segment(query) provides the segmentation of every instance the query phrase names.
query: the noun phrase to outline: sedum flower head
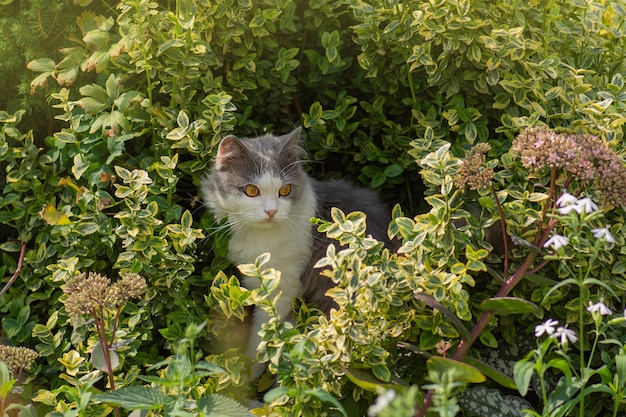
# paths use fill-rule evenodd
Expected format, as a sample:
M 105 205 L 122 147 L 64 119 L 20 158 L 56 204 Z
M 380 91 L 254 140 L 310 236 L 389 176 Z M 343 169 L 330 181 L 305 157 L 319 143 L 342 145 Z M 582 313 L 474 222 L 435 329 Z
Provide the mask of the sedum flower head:
M 613 208 L 626 200 L 626 168 L 622 163 L 618 155 L 601 139 L 596 136 L 587 134 L 562 134 L 556 133 L 544 127 L 533 127 L 525 130 L 518 135 L 513 142 L 511 151 L 520 157 L 523 166 L 531 172 L 538 173 L 548 169 L 561 169 L 570 175 L 575 180 L 593 187 L 601 204 Z M 574 208 L 564 208 L 568 211 Z
M 478 143 L 466 153 L 465 157 L 462 161 L 455 178 L 455 185 L 461 189 L 468 185 L 471 190 L 490 188 L 494 174 L 493 169 L 488 167 L 485 161 L 485 155 L 490 149 L 490 145 L 486 143 Z
M 139 298 L 147 291 L 147 284 L 144 278 L 135 273 L 127 273 L 121 275 L 121 279 L 114 284 L 117 288 L 118 302 L 123 303 L 132 298 Z
M 19 374 L 20 371 L 26 369 L 30 369 L 33 363 L 39 356 L 37 352 L 31 349 L 23 347 L 19 347 L 4 345 L 0 345 L 0 361 L 5 363 L 10 371 L 15 375 Z
M 68 280 L 63 290 L 68 296 L 64 302 L 65 307 L 68 314 L 91 314 L 99 308 L 109 308 L 125 303 L 128 299 L 140 297 L 146 290 L 146 283 L 144 279 L 137 274 L 124 274 L 120 280 L 112 284 L 109 278 L 97 273 L 90 272 L 89 274 L 83 273 Z

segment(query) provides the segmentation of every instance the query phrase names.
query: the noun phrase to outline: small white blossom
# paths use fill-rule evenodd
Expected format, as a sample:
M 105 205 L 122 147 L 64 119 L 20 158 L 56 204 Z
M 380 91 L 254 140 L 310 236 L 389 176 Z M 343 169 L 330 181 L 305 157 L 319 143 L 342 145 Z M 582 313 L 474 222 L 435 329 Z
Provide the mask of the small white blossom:
M 598 210 L 599 208 L 590 198 L 586 197 L 582 199 L 581 199 L 576 203 L 577 211 L 580 215 L 583 211 L 588 214 Z
M 573 195 L 567 192 L 564 192 L 559 199 L 557 199 L 556 203 L 559 207 L 563 208 L 576 205 L 578 203 L 578 199 Z
M 565 246 L 569 243 L 569 239 L 567 237 L 557 234 L 556 234 L 550 238 L 544 243 L 544 247 L 551 247 L 555 250 L 557 250 Z
M 373 417 L 377 416 L 380 412 L 387 408 L 396 397 L 396 393 L 393 389 L 389 389 L 381 395 L 379 395 L 374 404 L 368 408 L 368 416 Z
M 590 313 L 598 312 L 603 316 L 611 315 L 613 314 L 611 310 L 603 303 L 601 302 L 597 302 L 599 303 L 593 304 L 590 303 L 590 305 L 587 309 L 587 311 L 592 312 Z
M 560 344 L 564 344 L 568 342 L 574 343 L 577 341 L 577 337 L 574 331 L 565 327 L 560 327 L 556 329 L 556 331 L 549 337 L 561 339 L 560 340 Z
M 552 319 L 548 319 L 542 324 L 536 326 L 535 329 L 535 337 L 539 337 L 544 334 L 551 335 L 555 332 L 555 327 L 558 323 L 558 321 Z
M 591 230 L 593 234 L 594 238 L 599 239 L 604 238 L 604 240 L 608 243 L 614 243 L 615 241 L 608 228 L 604 227 L 605 228 L 599 228 L 591 229 Z
M 569 214 L 571 211 L 575 211 L 578 213 L 580 213 L 579 207 L 575 204 L 571 204 L 571 205 L 564 206 L 559 208 L 558 211 L 563 215 Z

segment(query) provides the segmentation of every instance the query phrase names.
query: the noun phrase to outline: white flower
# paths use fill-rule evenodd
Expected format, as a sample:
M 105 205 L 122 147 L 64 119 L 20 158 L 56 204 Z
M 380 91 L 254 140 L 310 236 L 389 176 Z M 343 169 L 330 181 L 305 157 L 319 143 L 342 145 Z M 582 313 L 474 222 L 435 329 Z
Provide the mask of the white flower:
M 567 237 L 557 234 L 553 236 L 544 243 L 544 247 L 551 247 L 555 250 L 557 250 L 565 246 L 569 243 L 569 239 Z
M 535 327 L 535 337 L 539 337 L 544 334 L 551 335 L 555 332 L 555 327 L 558 323 L 558 321 L 550 319 L 549 319 L 542 324 Z
M 571 212 L 571 211 L 575 211 L 578 213 L 580 213 L 579 207 L 575 204 L 571 204 L 571 205 L 564 206 L 559 208 L 558 211 L 563 215 L 565 215 Z
M 560 207 L 565 207 L 574 205 L 578 203 L 578 199 L 573 195 L 568 193 L 569 192 L 564 192 L 558 200 L 557 198 L 556 204 Z
M 549 337 L 555 338 L 559 338 L 562 345 L 568 342 L 574 343 L 577 341 L 577 337 L 574 331 L 565 327 L 560 327 L 556 329 L 556 331 Z
M 590 303 L 590 305 L 587 309 L 587 311 L 592 312 L 590 313 L 598 312 L 603 316 L 611 315 L 613 314 L 611 310 L 603 303 L 601 302 L 597 302 L 599 303 L 593 304 Z
M 614 243 L 615 241 L 608 228 L 606 227 L 602 227 L 604 228 L 597 228 L 591 229 L 591 230 L 593 234 L 594 238 L 598 239 L 603 238 L 608 243 Z
M 579 200 L 576 204 L 577 210 L 576 210 L 580 215 L 583 211 L 588 214 L 598 210 L 599 208 L 590 198 L 586 197 L 584 198 Z
M 396 393 L 393 389 L 389 389 L 381 395 L 379 395 L 374 404 L 368 408 L 368 416 L 373 417 L 377 416 L 380 412 L 387 408 L 396 397 Z
M 587 197 L 580 199 L 578 199 L 573 195 L 566 192 L 558 198 L 556 203 L 559 208 L 558 210 L 561 214 L 565 215 L 575 210 L 578 214 L 582 214 L 584 212 L 588 214 L 598 210 L 598 206 L 589 198 Z

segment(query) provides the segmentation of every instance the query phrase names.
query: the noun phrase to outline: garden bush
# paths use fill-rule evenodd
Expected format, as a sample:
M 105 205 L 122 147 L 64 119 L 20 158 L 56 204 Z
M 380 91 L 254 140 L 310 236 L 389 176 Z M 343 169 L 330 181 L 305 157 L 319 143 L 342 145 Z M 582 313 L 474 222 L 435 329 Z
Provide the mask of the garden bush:
M 0 267 L 0 411 L 28 415 L 218 415 L 249 415 L 250 398 L 265 398 L 255 415 L 425 415 L 525 415 L 616 415 L 624 411 L 625 345 L 624 162 L 626 7 L 623 1 L 551 0 L 547 2 L 464 0 L 398 1 L 190 0 L 105 2 L 44 0 L 36 2 L 3 2 L 2 27 L 13 34 L 30 33 L 23 43 L 0 45 L 12 59 L 6 88 L 14 97 L 0 113 L 0 219 L 2 263 Z M 272 303 L 278 274 L 265 266 L 267 256 L 238 268 L 226 261 L 227 235 L 202 207 L 197 188 L 222 137 L 288 132 L 296 125 L 303 125 L 311 177 L 346 177 L 380 191 L 393 213 L 389 231 L 401 248 L 393 252 L 364 234 L 364 215 L 337 211 L 316 226 L 338 242 L 318 264 L 337 285 L 330 293 L 340 307 L 328 317 L 299 300 L 294 300 L 295 324 L 280 321 Z M 269 312 L 259 356 L 276 380 L 249 381 L 249 361 L 233 349 L 216 349 L 234 319 L 242 319 L 252 304 Z M 238 285 L 242 275 L 260 278 L 262 286 L 251 292 Z M 32 37 L 50 40 L 37 47 Z

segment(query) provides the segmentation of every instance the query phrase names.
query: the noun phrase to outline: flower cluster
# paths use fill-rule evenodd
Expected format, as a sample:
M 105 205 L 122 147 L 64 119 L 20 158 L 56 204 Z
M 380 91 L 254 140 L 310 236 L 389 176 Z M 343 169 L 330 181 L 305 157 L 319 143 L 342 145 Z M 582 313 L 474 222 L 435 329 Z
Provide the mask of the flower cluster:
M 65 307 L 68 314 L 91 314 L 99 308 L 105 307 L 108 308 L 125 303 L 129 298 L 138 298 L 145 293 L 147 288 L 145 279 L 137 274 L 126 274 L 122 275 L 121 279 L 111 285 L 110 279 L 97 273 L 90 272 L 89 274 L 83 273 L 68 280 L 63 291 L 68 295 L 64 302 Z
M 455 179 L 455 183 L 456 187 L 461 189 L 468 185 L 471 190 L 490 188 L 494 173 L 493 169 L 487 166 L 485 162 L 485 155 L 490 149 L 490 145 L 486 143 L 479 143 L 467 152 L 457 172 Z
M 579 214 L 585 213 L 588 214 L 598 210 L 600 208 L 591 199 L 587 197 L 579 199 L 573 195 L 566 192 L 556 201 L 558 207 L 558 211 L 562 214 L 568 214 L 571 212 L 575 212 Z
M 562 326 L 555 328 L 559 321 L 549 319 L 542 324 L 535 327 L 535 336 L 539 337 L 545 334 L 552 338 L 559 339 L 560 343 L 564 344 L 568 342 L 575 343 L 578 339 L 574 331 L 566 327 L 568 326 Z
M 574 212 L 580 214 L 589 214 L 599 209 L 597 205 L 591 199 L 587 197 L 579 199 L 565 191 L 562 196 L 557 199 L 556 204 L 558 212 L 563 215 L 567 215 Z M 557 250 L 568 245 L 570 240 L 566 237 L 559 234 L 555 234 L 544 243 L 544 247 Z M 602 227 L 600 228 L 592 228 L 591 233 L 595 239 L 603 239 L 605 242 L 610 244 L 615 243 L 615 240 L 611 234 L 608 227 Z
M 555 327 L 558 325 L 558 321 L 552 319 L 548 319 L 543 323 L 535 327 L 535 336 L 539 337 L 545 334 L 552 338 L 559 339 L 561 345 L 568 342 L 575 343 L 578 339 L 575 332 L 565 326 Z M 592 314 L 598 314 L 601 316 L 609 316 L 614 313 L 603 302 L 599 302 L 595 304 L 590 304 L 586 310 Z M 624 314 L 626 315 L 626 310 Z
M 32 363 L 39 357 L 38 353 L 31 349 L 23 347 L 19 347 L 4 345 L 0 345 L 0 360 L 6 364 L 8 368 L 14 375 L 18 375 L 23 370 L 31 369 Z
M 626 200 L 626 168 L 622 163 L 618 155 L 608 147 L 604 141 L 593 135 L 571 134 L 558 134 L 544 127 L 533 127 L 525 130 L 516 137 L 512 144 L 511 151 L 520 156 L 522 164 L 528 170 L 536 173 L 548 169 L 562 169 L 574 179 L 584 184 L 593 186 L 601 203 L 609 207 L 614 207 Z

